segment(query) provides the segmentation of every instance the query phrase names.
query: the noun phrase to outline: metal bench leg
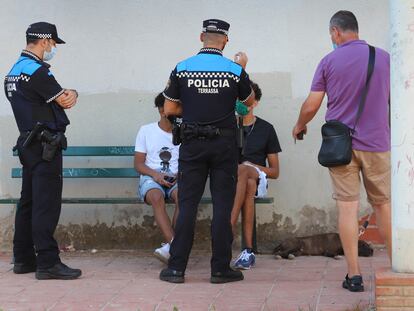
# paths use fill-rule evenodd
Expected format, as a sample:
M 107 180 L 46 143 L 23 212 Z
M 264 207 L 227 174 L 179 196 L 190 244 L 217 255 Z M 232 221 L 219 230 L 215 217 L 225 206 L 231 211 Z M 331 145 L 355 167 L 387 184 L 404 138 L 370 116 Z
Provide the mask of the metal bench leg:
M 256 203 L 254 206 L 254 218 L 253 229 L 252 244 L 252 249 L 254 253 L 257 253 L 257 245 L 256 228 Z M 241 250 L 242 250 L 246 247 L 244 235 L 244 229 L 242 224 L 242 231 Z
M 241 230 L 242 228 L 241 233 L 241 251 L 245 248 L 246 244 L 245 245 L 244 230 L 242 223 L 241 225 Z
M 256 226 L 256 203 L 254 206 L 254 221 L 253 228 L 252 247 L 254 253 L 258 253 L 257 248 L 257 243 Z

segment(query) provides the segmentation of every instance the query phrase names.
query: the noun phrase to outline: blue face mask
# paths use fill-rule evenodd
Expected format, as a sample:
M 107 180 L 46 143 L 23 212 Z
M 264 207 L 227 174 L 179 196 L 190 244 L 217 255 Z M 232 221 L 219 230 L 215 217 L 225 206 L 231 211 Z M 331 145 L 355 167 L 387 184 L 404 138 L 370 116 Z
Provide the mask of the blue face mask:
M 57 48 L 53 46 L 52 45 L 50 53 L 49 51 L 45 51 L 43 57 L 43 59 L 44 61 L 48 61 L 52 59 L 55 55 L 57 51 Z
M 337 49 L 338 45 L 336 43 L 332 43 L 333 48 L 334 50 Z

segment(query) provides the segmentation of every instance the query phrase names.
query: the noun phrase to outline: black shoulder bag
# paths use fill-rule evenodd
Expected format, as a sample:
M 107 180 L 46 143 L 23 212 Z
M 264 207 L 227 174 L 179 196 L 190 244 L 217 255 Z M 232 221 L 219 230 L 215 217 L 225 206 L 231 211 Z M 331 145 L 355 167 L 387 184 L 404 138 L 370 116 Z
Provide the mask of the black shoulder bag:
M 352 136 L 363 111 L 370 81 L 374 67 L 375 61 L 375 48 L 369 45 L 369 58 L 366 83 L 361 96 L 355 122 L 352 129 L 343 123 L 337 120 L 331 120 L 326 122 L 321 128 L 322 138 L 322 144 L 318 156 L 318 162 L 325 167 L 332 167 L 350 164 L 352 157 Z

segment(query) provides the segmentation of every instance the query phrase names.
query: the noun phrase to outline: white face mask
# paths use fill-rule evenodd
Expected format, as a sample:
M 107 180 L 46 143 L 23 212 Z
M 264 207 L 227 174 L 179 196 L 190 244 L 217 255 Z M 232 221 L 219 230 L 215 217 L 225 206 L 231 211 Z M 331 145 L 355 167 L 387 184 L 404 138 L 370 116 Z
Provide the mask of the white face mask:
M 49 51 L 45 51 L 43 56 L 43 60 L 45 61 L 49 61 L 50 60 L 54 57 L 57 52 L 57 49 L 54 45 L 53 47 L 52 45 L 50 53 Z

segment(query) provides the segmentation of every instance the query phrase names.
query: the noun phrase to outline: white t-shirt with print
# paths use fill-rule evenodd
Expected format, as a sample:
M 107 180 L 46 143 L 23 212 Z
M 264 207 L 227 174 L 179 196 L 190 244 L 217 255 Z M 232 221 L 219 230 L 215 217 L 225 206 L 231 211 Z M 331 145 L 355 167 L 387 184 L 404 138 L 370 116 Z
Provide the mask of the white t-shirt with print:
M 171 159 L 169 161 L 169 170 L 175 175 L 178 171 L 178 165 L 179 147 L 172 144 L 172 133 L 169 133 L 163 130 L 159 127 L 158 122 L 143 125 L 139 130 L 136 138 L 135 151 L 136 152 L 146 153 L 146 159 L 145 164 L 152 169 L 157 170 L 162 169 L 162 159 L 160 158 L 160 154 L 171 155 Z

